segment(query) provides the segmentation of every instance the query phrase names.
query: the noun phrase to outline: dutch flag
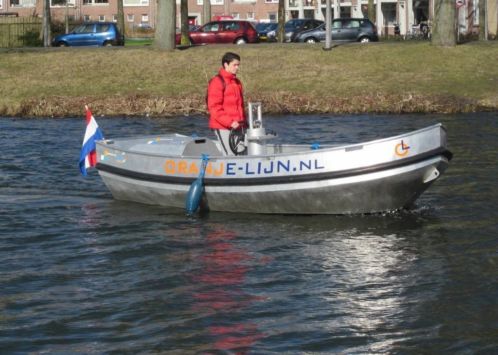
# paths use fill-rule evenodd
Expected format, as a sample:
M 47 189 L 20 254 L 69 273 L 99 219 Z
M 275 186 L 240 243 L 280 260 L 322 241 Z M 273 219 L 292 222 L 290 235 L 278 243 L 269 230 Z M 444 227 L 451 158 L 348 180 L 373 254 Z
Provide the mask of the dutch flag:
M 87 169 L 96 165 L 97 161 L 96 156 L 96 141 L 99 140 L 104 139 L 102 132 L 99 127 L 89 108 L 85 104 L 86 116 L 86 124 L 87 124 L 82 146 L 82 149 L 80 154 L 79 165 L 81 173 L 85 176 L 87 175 Z

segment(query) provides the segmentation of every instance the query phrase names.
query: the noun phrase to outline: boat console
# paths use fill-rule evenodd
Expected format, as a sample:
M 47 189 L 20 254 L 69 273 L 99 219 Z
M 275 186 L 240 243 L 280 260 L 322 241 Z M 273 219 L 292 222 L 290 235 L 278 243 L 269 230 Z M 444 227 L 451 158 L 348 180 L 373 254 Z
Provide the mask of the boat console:
M 276 137 L 276 133 L 272 132 L 267 132 L 263 125 L 262 112 L 262 106 L 260 102 L 250 103 L 248 105 L 249 121 L 248 119 L 249 127 L 247 130 L 244 143 L 247 148 L 247 155 L 267 155 L 266 142 L 267 140 L 272 139 Z M 255 120 L 254 116 L 255 112 L 257 117 Z

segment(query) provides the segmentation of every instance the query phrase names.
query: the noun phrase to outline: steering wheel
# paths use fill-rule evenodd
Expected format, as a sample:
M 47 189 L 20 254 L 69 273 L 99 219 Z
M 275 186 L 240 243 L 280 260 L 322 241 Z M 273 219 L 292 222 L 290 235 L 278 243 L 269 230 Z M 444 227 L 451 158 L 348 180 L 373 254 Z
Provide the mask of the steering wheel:
M 245 135 L 245 130 L 241 125 L 240 127 L 236 129 L 232 129 L 230 132 L 229 139 L 229 145 L 232 152 L 236 155 L 241 155 L 245 153 L 247 149 L 248 148 L 244 145 Z

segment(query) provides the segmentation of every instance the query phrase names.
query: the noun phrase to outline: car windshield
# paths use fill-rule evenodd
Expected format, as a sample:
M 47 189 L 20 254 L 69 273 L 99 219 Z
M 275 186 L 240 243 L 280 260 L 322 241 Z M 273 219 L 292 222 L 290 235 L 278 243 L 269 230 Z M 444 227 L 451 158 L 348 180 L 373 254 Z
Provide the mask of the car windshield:
M 290 20 L 284 25 L 285 30 L 291 30 L 302 25 L 303 21 L 304 20 L 293 19 L 295 20 Z
M 264 32 L 264 31 L 268 32 L 276 29 L 278 25 L 277 23 L 260 23 L 256 26 L 256 30 L 259 32 Z
M 256 26 L 256 30 L 259 31 L 263 31 L 267 29 L 269 27 L 270 23 L 258 23 Z

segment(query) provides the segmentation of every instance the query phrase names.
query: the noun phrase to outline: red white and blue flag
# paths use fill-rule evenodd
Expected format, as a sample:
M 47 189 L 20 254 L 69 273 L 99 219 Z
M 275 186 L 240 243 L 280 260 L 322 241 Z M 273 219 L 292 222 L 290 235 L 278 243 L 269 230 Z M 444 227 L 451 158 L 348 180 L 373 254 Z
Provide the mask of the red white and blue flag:
M 83 141 L 81 153 L 80 154 L 79 165 L 81 173 L 85 176 L 87 175 L 87 169 L 95 166 L 97 162 L 96 151 L 96 141 L 99 140 L 104 139 L 102 132 L 99 127 L 88 106 L 85 106 L 86 114 L 86 129 Z

